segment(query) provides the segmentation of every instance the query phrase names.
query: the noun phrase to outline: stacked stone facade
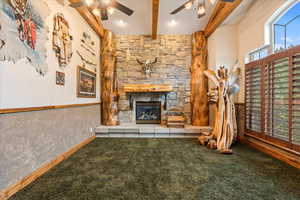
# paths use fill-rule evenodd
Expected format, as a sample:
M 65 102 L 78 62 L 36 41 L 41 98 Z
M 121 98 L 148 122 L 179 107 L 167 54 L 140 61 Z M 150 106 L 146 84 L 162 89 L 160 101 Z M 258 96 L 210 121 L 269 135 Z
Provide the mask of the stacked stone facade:
M 116 37 L 117 47 L 117 64 L 116 62 L 118 85 L 120 97 L 118 102 L 119 112 L 119 119 L 120 123 L 128 123 L 133 122 L 134 108 L 130 110 L 129 101 L 129 95 L 124 93 L 122 90 L 124 84 L 169 84 L 173 86 L 173 92 L 168 94 L 167 110 L 163 110 L 163 122 L 167 113 L 177 112 L 181 112 L 185 115 L 187 124 L 191 122 L 190 103 L 190 77 L 191 55 L 191 35 L 159 35 L 157 40 L 152 40 L 150 36 L 138 35 L 119 35 Z M 153 60 L 158 56 L 158 62 L 153 66 L 153 70 L 150 77 L 147 78 L 143 72 L 141 66 L 137 63 L 136 58 L 144 62 L 147 58 Z M 138 99 L 153 100 L 160 100 L 164 102 L 163 95 L 148 94 L 143 97 L 139 96 Z

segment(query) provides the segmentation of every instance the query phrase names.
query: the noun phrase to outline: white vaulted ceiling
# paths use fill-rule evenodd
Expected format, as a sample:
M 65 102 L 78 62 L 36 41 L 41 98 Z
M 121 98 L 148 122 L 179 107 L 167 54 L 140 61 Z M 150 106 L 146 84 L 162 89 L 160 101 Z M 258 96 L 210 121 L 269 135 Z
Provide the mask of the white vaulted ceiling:
M 170 15 L 169 13 L 187 1 L 188 0 L 160 0 L 159 14 L 158 25 L 158 34 L 190 34 L 196 31 L 203 30 L 209 19 L 213 6 L 208 0 L 206 0 L 206 16 L 198 19 L 196 10 L 193 8 L 189 10 L 185 9 L 175 15 Z M 119 2 L 127 6 L 135 11 L 132 16 L 128 16 L 116 10 L 113 14 L 109 16 L 109 20 L 103 22 L 103 26 L 107 29 L 111 30 L 117 34 L 127 34 L 136 35 L 141 34 L 150 35 L 152 30 L 152 0 L 119 0 Z M 172 20 L 176 20 L 177 24 L 176 26 L 171 26 L 167 24 Z M 124 26 L 120 26 L 118 22 L 121 20 L 122 20 L 127 24 Z

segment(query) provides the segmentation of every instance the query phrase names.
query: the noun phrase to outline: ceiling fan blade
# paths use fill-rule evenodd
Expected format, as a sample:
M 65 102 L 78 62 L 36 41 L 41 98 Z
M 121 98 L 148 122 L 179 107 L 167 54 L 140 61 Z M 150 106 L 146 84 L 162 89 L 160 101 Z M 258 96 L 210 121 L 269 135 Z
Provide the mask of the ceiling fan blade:
M 193 1 L 195 0 L 190 0 L 188 1 L 176 9 L 170 13 L 171 15 L 176 14 L 185 8 L 187 4 L 195 2 Z
M 131 16 L 134 12 L 134 11 L 120 3 L 116 1 L 115 2 L 114 1 L 112 5 L 114 5 L 112 6 L 124 13 L 128 15 L 129 16 Z
M 108 20 L 108 18 L 107 9 L 101 9 L 101 20 L 103 21 Z
M 74 3 L 70 3 L 69 6 L 73 8 L 76 8 L 84 6 L 84 2 L 82 1 L 81 1 Z

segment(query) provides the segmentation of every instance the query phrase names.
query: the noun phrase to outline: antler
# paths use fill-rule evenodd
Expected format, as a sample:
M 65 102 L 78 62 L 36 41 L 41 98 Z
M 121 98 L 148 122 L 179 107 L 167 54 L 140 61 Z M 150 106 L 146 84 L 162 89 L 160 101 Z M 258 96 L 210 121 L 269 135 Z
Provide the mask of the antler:
M 6 42 L 0 39 L 0 49 L 2 49 L 6 43 L 4 43 Z
M 144 65 L 144 63 L 143 63 L 138 59 L 135 60 L 139 63 L 137 64 Z
M 157 63 L 158 59 L 157 56 L 154 61 L 150 63 L 153 64 Z

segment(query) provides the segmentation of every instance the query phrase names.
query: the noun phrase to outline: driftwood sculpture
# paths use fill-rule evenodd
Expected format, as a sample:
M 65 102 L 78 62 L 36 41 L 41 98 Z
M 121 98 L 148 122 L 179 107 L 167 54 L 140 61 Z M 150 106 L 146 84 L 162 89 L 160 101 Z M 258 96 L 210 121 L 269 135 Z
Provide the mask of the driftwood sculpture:
M 240 88 L 237 82 L 240 74 L 240 70 L 238 67 L 233 73 L 229 74 L 228 70 L 224 67 L 220 67 L 216 74 L 213 70 L 206 70 L 204 73 L 214 84 L 216 87 L 211 90 L 208 94 L 209 101 L 212 103 L 216 103 L 217 109 L 215 120 L 215 125 L 213 131 L 210 135 L 203 135 L 199 137 L 200 144 L 205 145 L 212 149 L 217 149 L 220 153 L 227 154 L 231 154 L 232 152 L 231 147 L 232 143 L 236 140 L 237 136 L 237 130 L 235 110 L 233 96 L 238 92 Z

